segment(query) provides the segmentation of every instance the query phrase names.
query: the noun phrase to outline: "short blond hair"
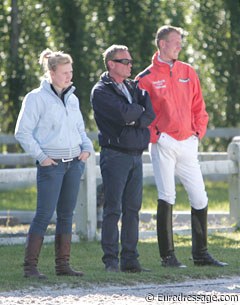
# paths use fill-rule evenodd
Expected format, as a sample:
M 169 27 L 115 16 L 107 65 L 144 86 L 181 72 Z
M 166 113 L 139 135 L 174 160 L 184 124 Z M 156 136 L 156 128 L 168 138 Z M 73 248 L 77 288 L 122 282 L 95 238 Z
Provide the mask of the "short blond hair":
M 56 71 L 57 66 L 70 63 L 71 65 L 73 62 L 72 57 L 68 54 L 65 53 L 61 51 L 55 51 L 55 52 L 48 48 L 41 52 L 39 59 L 39 64 L 43 66 L 44 72 L 46 73 L 50 71 Z
M 106 69 L 109 70 L 108 66 L 108 62 L 109 60 L 113 60 L 114 59 L 117 52 L 122 51 L 128 51 L 128 47 L 124 45 L 117 45 L 115 44 L 106 49 L 102 55 L 103 55 L 103 59 Z
M 158 49 L 159 49 L 159 41 L 162 40 L 166 40 L 169 34 L 173 32 L 175 32 L 182 36 L 183 36 L 183 32 L 182 28 L 169 25 L 165 25 L 161 27 L 157 30 L 157 32 L 155 38 L 155 43 Z

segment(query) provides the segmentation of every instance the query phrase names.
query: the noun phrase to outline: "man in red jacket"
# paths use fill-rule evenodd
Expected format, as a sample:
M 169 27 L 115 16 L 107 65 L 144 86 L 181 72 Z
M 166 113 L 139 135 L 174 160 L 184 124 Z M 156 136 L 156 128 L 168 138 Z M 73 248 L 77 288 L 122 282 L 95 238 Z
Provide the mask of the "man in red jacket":
M 152 64 L 137 76 L 141 88 L 147 90 L 150 96 L 156 117 L 149 127 L 151 132 L 151 141 L 150 150 L 156 184 L 158 192 L 157 226 L 158 242 L 162 265 L 166 267 L 187 267 L 178 261 L 174 253 L 172 218 L 172 208 L 175 202 L 176 193 L 175 186 L 175 174 L 177 175 L 187 192 L 191 206 L 192 244 L 192 257 L 195 265 L 206 265 L 223 266 L 227 264 L 215 260 L 207 251 L 207 212 L 208 200 L 203 179 L 198 160 L 198 142 L 205 134 L 208 121 L 208 115 L 206 111 L 198 76 L 190 65 L 177 60 L 182 44 L 182 29 L 171 26 L 162 26 L 157 32 L 155 41 L 158 50 L 153 57 Z

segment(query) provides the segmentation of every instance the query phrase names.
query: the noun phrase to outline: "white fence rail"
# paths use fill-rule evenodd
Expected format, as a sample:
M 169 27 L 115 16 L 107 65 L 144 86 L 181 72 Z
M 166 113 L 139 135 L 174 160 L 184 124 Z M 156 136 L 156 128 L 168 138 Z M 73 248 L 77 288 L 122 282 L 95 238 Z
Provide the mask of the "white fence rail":
M 200 153 L 199 158 L 202 172 L 205 177 L 209 177 L 212 175 L 218 175 L 223 179 L 228 180 L 229 184 L 230 217 L 233 223 L 240 227 L 240 137 L 234 137 L 232 141 L 229 145 L 226 153 Z M 99 154 L 97 153 L 91 155 L 86 164 L 85 172 L 80 183 L 80 191 L 78 197 L 77 206 L 75 212 L 74 221 L 76 225 L 76 233 L 80 234 L 80 237 L 89 240 L 93 240 L 96 236 L 96 186 L 101 181 L 101 177 L 99 165 Z M 35 166 L 30 168 L 20 168 L 0 169 L 0 189 L 7 189 L 21 186 L 32 185 L 36 183 L 36 170 Z M 0 164 L 10 165 L 14 165 L 18 164 L 23 165 L 30 164 L 34 165 L 34 161 L 26 154 L 0 154 Z M 153 181 L 153 171 L 148 152 L 143 154 L 143 176 L 146 184 L 149 178 L 152 184 Z

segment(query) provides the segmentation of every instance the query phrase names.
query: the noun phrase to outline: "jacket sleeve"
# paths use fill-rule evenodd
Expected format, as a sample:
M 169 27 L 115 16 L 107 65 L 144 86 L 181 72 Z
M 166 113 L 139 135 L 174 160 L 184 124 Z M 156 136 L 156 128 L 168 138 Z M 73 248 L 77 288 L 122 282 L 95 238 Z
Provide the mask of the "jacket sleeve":
M 15 129 L 15 138 L 20 144 L 24 150 L 41 163 L 43 160 L 47 159 L 47 157 L 42 150 L 37 142 L 34 137 L 34 131 L 37 125 L 40 116 L 40 112 L 37 101 L 36 102 L 36 97 L 34 93 L 29 93 L 24 99 L 22 105 L 17 121 Z
M 209 117 L 206 111 L 205 103 L 202 94 L 202 92 L 199 79 L 197 75 L 195 73 L 194 91 L 192 107 L 192 124 L 195 131 L 199 138 L 202 139 L 206 132 Z
M 138 87 L 138 101 L 141 106 L 143 106 L 145 110 L 140 117 L 137 122 L 137 123 L 140 128 L 144 128 L 149 126 L 155 118 L 156 117 L 152 107 L 152 105 L 148 92 L 142 89 L 139 89 Z
M 151 143 L 155 143 L 158 141 L 160 134 L 160 133 L 157 127 L 159 119 L 158 115 L 153 110 L 155 118 L 154 116 L 154 118 L 151 122 L 148 127 L 150 132 L 150 141 Z M 144 81 L 146 80 L 146 78 L 137 76 L 136 79 L 138 82 L 139 88 L 143 89 L 141 90 L 145 90 L 149 93 L 147 94 L 150 95 L 151 89 L 148 81 Z M 152 107 L 152 103 L 150 99 L 150 101 Z
M 80 146 L 82 151 L 85 151 L 90 153 L 94 151 L 93 145 L 91 140 L 88 137 L 85 130 L 85 126 L 81 111 L 79 109 L 79 116 L 80 116 L 78 128 L 81 138 L 82 142 Z
M 120 125 L 124 126 L 138 120 L 144 111 L 143 106 L 135 103 L 130 104 L 123 102 L 119 96 L 107 90 L 100 89 L 95 87 L 92 92 L 91 97 L 92 104 L 94 111 L 98 112 L 102 117 L 111 121 L 116 122 Z

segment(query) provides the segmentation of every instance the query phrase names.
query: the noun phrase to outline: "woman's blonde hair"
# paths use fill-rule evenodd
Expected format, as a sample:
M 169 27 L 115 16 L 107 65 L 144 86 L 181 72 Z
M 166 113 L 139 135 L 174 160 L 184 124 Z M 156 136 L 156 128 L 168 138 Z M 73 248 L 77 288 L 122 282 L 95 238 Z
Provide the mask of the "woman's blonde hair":
M 48 48 L 41 52 L 39 59 L 39 64 L 43 66 L 44 72 L 46 73 L 50 71 L 56 71 L 57 66 L 70 63 L 71 65 L 73 62 L 73 61 L 70 55 L 62 52 L 63 51 L 57 51 L 55 52 Z

